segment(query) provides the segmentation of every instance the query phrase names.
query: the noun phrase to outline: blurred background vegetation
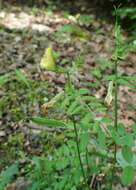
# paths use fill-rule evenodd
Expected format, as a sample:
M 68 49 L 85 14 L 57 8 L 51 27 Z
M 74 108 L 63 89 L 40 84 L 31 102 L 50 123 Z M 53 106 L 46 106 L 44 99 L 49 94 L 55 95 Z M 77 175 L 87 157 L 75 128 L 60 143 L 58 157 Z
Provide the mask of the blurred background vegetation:
M 0 0 L 1 7 L 4 6 L 8 5 L 9 3 L 17 5 L 18 4 L 30 6 L 37 6 L 42 8 L 49 7 L 50 5 L 51 8 L 56 10 L 61 9 L 66 9 L 66 11 L 68 10 L 71 14 L 78 13 L 79 10 L 83 12 L 87 12 L 92 11 L 92 6 L 93 8 L 93 12 L 94 10 L 96 11 L 96 15 L 100 16 L 105 15 L 106 17 L 111 19 L 114 15 L 114 6 L 119 7 L 118 12 L 120 19 L 121 17 L 122 26 L 127 29 L 128 29 L 134 33 L 136 33 L 136 0 L 90 0 L 64 0 L 19 0 L 10 0 L 4 1 L 6 0 Z M 63 6 L 66 4 L 68 6 Z M 72 3 L 72 7 L 71 5 Z

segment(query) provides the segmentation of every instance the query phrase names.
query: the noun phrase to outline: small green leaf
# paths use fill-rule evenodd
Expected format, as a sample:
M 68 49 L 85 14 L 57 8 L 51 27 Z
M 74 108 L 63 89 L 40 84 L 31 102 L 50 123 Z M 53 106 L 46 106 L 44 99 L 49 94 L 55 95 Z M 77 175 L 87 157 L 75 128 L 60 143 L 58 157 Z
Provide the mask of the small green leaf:
M 126 146 L 125 145 L 122 149 L 122 153 L 123 157 L 127 162 L 131 163 L 133 159 L 133 153 L 130 147 Z
M 106 146 L 106 138 L 105 133 L 101 130 L 99 130 L 98 133 L 98 139 L 99 145 L 101 148 L 105 148 Z
M 80 147 L 82 151 L 85 151 L 90 139 L 89 133 L 88 132 L 84 132 L 81 136 L 80 139 L 81 143 L 80 141 Z
M 69 115 L 70 114 L 71 116 L 71 114 L 77 107 L 79 102 L 76 100 L 73 102 L 72 102 L 67 111 Z
M 134 170 L 132 166 L 127 166 L 123 169 L 122 178 L 121 176 L 122 182 L 123 184 L 128 186 L 128 185 L 132 184 L 134 177 Z
M 90 72 L 95 76 L 99 78 L 101 77 L 101 72 L 99 68 L 96 68 Z
M 105 80 L 112 81 L 113 80 L 114 82 L 115 78 L 115 75 L 107 75 L 103 78 L 105 78 Z
M 136 82 L 136 76 L 121 76 L 121 78 L 123 78 L 125 80 L 129 80 L 134 81 L 135 80 Z
M 89 94 L 91 92 L 89 90 L 85 88 L 81 88 L 80 90 L 79 88 L 79 94 L 82 95 Z
M 127 86 L 131 88 L 132 88 L 136 87 L 134 80 L 133 83 L 131 80 L 131 82 L 128 80 L 124 80 L 123 78 L 119 78 L 121 79 L 118 79 L 118 84 L 122 85 L 123 86 Z
M 30 85 L 27 78 L 26 77 L 22 72 L 21 70 L 16 70 L 15 72 L 18 79 L 19 80 L 25 84 L 29 89 Z
M 64 122 L 53 119 L 48 119 L 41 117 L 35 117 L 30 120 L 33 121 L 35 123 L 36 123 L 40 125 L 44 125 L 43 126 L 45 125 L 57 127 L 67 127 L 67 126 Z
M 120 140 L 122 141 L 122 145 L 125 145 L 131 147 L 133 146 L 134 142 L 133 134 L 127 134 Z
M 71 113 L 71 115 L 75 115 L 81 113 L 82 109 L 82 107 L 81 106 L 77 106 Z

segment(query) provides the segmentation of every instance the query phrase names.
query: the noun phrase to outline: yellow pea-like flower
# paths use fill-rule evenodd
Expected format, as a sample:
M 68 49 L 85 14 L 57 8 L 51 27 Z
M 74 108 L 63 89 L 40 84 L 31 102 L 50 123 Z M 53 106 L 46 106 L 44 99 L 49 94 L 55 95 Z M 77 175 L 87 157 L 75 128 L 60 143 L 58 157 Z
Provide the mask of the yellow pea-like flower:
M 45 52 L 41 60 L 40 65 L 42 69 L 45 69 L 49 71 L 55 71 L 56 70 L 56 66 L 55 61 L 53 55 L 53 51 L 51 47 L 47 47 L 49 48 L 45 49 Z

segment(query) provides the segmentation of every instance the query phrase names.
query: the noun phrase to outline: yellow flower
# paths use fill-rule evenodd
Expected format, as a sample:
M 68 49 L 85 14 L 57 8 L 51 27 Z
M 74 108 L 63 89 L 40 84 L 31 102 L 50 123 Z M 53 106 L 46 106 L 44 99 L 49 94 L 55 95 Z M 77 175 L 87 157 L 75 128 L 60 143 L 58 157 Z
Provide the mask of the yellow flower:
M 45 51 L 45 52 L 41 60 L 40 65 L 42 69 L 45 69 L 49 71 L 55 71 L 56 70 L 56 66 L 55 61 L 53 55 L 53 51 L 51 47 L 48 47 Z

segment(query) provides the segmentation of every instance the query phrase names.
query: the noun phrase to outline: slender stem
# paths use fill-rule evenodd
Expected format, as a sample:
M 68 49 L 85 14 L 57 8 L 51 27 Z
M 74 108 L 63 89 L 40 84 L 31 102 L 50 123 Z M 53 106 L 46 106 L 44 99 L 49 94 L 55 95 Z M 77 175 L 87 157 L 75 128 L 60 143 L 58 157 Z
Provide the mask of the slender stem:
M 115 79 L 114 84 L 115 82 L 115 87 L 114 102 L 114 128 L 117 133 L 118 127 L 118 69 L 117 71 L 118 67 L 118 58 L 116 58 L 115 62 L 114 60 L 115 74 Z M 113 179 L 115 174 L 115 170 L 116 160 L 117 148 L 116 141 L 114 144 L 114 157 L 113 166 L 112 173 L 111 188 L 110 186 L 111 190 L 112 190 L 113 183 Z
M 72 85 L 70 77 L 70 73 L 69 72 L 65 73 L 67 74 L 67 77 L 68 87 L 71 92 L 72 89 Z
M 114 117 L 115 116 L 114 126 L 117 132 L 118 127 L 117 123 L 118 125 L 118 73 L 117 68 L 118 62 L 116 59 L 115 64 L 115 100 L 114 105 L 115 113 Z
M 120 26 L 118 24 L 118 16 L 116 6 L 115 8 L 116 15 L 115 32 L 115 45 L 116 43 L 114 58 L 114 66 L 115 78 L 114 82 L 115 86 L 114 103 L 114 127 L 116 134 L 118 131 L 118 62 L 120 58 L 121 55 L 120 52 L 122 44 L 120 29 Z M 113 179 L 116 171 L 116 167 L 117 157 L 116 159 L 117 151 L 117 145 L 115 141 L 114 146 L 114 157 L 112 173 L 112 179 L 111 190 L 113 185 Z
M 117 133 L 118 127 L 118 71 L 117 70 L 118 60 L 115 60 L 115 93 L 114 108 L 114 127 Z M 114 163 L 116 163 L 116 154 L 117 150 L 116 143 L 115 143 L 114 158 Z
M 82 173 L 84 181 L 84 182 L 88 190 L 90 190 L 89 186 L 87 182 L 85 173 L 81 157 L 80 152 L 79 140 L 77 128 L 75 119 L 73 115 L 70 117 L 70 118 L 73 123 L 74 127 L 75 137 L 77 149 L 78 156 L 79 160 Z M 68 86 L 70 93 L 72 90 L 72 85 L 71 81 L 70 74 L 71 73 L 67 72 L 67 78 Z
M 90 170 L 89 163 L 88 154 L 88 150 L 86 146 L 86 157 L 87 169 L 89 175 Z
M 71 116 L 74 127 L 75 137 L 77 149 L 78 156 L 79 160 L 82 173 L 84 179 L 84 183 L 86 184 L 87 188 L 88 186 L 85 173 L 82 161 L 81 157 L 80 152 L 79 142 L 77 129 L 76 122 L 74 116 Z

